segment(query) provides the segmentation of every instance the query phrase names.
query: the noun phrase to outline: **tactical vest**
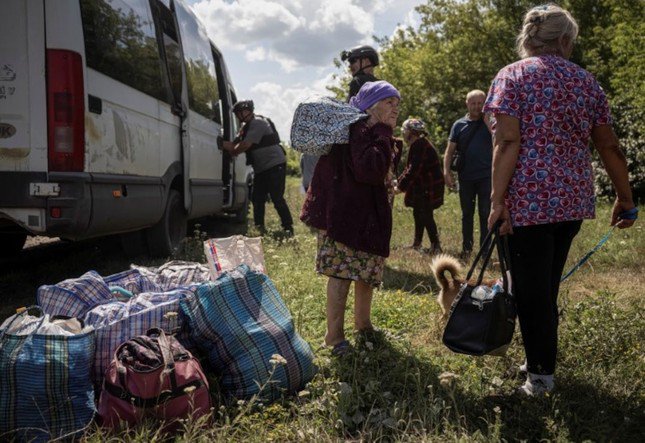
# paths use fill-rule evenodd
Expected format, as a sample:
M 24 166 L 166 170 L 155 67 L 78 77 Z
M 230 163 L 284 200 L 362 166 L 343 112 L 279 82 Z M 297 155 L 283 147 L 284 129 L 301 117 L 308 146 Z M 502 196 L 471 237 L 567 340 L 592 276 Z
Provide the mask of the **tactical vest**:
M 253 152 L 261 149 L 278 145 L 284 150 L 281 146 L 279 135 L 273 122 L 268 118 L 257 114 L 253 117 L 266 121 L 272 129 L 272 133 L 264 135 L 258 143 L 254 143 L 246 152 L 247 158 L 247 164 L 252 164 L 253 156 Z M 253 120 L 251 120 L 243 125 L 240 130 L 238 138 L 240 140 L 244 140 L 248 131 L 249 127 Z

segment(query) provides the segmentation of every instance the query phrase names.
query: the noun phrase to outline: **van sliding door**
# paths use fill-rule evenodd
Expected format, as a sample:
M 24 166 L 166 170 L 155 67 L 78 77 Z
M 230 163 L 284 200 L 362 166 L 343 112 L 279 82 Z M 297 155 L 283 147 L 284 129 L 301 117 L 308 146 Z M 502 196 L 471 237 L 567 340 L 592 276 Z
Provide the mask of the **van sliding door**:
M 222 129 L 222 118 L 219 105 L 220 95 L 218 85 L 217 70 L 213 57 L 211 46 L 204 28 L 192 13 L 181 2 L 175 1 L 175 10 L 180 33 L 187 81 L 187 101 L 185 123 L 186 135 L 183 149 L 184 170 L 188 172 L 188 186 L 186 190 L 192 203 L 190 207 L 189 216 L 193 218 L 221 212 L 223 203 L 222 153 L 217 146 L 217 139 Z
M 229 93 L 228 82 L 228 75 L 222 55 L 213 45 L 211 48 L 217 71 L 219 93 L 220 99 L 218 107 L 222 118 L 223 128 L 223 136 L 225 140 L 233 140 L 237 134 L 234 124 L 235 117 L 233 116 L 231 108 L 234 103 Z M 235 201 L 234 185 L 235 179 L 235 160 L 228 151 L 222 151 L 223 156 L 222 167 L 222 179 L 224 187 L 224 208 L 230 208 L 234 205 Z

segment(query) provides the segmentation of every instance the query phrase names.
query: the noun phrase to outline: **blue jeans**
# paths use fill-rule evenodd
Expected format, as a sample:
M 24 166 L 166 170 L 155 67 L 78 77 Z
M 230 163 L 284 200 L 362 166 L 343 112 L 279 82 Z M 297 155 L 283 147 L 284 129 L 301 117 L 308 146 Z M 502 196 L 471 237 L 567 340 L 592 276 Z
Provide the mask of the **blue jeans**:
M 473 229 L 475 205 L 475 199 L 477 199 L 477 206 L 479 215 L 480 233 L 480 247 L 487 233 L 487 221 L 490 211 L 491 178 L 487 177 L 479 180 L 459 180 L 459 194 L 462 213 L 462 250 L 470 252 L 473 248 Z

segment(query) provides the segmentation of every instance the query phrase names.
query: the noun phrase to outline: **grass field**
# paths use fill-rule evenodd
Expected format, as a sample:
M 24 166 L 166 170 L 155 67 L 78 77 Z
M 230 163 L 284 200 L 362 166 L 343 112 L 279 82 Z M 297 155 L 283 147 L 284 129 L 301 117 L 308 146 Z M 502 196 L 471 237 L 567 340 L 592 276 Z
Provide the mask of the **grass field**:
M 394 233 L 383 288 L 375 293 L 372 321 L 384 333 L 375 343 L 366 343 L 351 334 L 352 314 L 348 308 L 347 331 L 357 350 L 343 359 L 334 359 L 322 345 L 325 328 L 325 279 L 314 272 L 316 237 L 305 225 L 297 224 L 295 238 L 284 239 L 279 236 L 277 218 L 272 206 L 267 208 L 271 233 L 263 239 L 267 270 L 291 310 L 298 331 L 313 346 L 320 372 L 300 394 L 268 405 L 255 401 L 214 407 L 212 422 L 203 428 L 187 422 L 186 432 L 175 441 L 492 441 L 539 440 L 562 441 L 644 441 L 645 322 L 643 317 L 645 284 L 645 240 L 642 223 L 629 230 L 617 231 L 605 246 L 561 288 L 560 305 L 562 310 L 556 391 L 544 398 L 526 400 L 511 394 L 521 382 L 516 369 L 524 357 L 518 332 L 507 356 L 475 358 L 453 354 L 441 344 L 440 310 L 434 299 L 437 289 L 429 270 L 430 256 L 404 247 L 412 242 L 412 214 L 398 197 L 394 210 Z M 1 311 L 5 318 L 15 307 L 32 301 L 36 285 L 79 275 L 90 268 L 105 275 L 126 268 L 128 261 L 113 253 L 106 261 L 94 246 L 36 269 L 18 269 L 0 277 L 0 289 L 5 301 Z M 450 193 L 436 215 L 445 252 L 456 254 L 460 249 L 460 215 L 456 193 Z M 585 222 L 570 252 L 568 267 L 592 248 L 608 229 L 610 204 L 600 203 L 597 220 Z M 162 441 L 157 425 L 151 424 L 112 437 L 95 428 L 85 437 L 89 441 Z M 297 217 L 302 201 L 296 179 L 289 178 L 288 198 L 293 214 Z M 194 248 L 184 256 L 194 258 Z M 140 260 L 142 264 L 159 264 Z

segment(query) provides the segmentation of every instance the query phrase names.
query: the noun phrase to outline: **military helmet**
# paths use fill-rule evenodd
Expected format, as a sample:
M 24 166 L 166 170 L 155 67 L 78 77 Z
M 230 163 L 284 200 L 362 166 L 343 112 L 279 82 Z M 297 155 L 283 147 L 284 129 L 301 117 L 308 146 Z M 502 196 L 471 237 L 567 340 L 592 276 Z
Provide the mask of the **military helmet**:
M 248 110 L 252 112 L 254 111 L 254 104 L 252 100 L 240 100 L 234 104 L 233 109 L 232 107 L 233 112 L 239 112 L 244 110 Z
M 368 58 L 374 67 L 379 64 L 379 57 L 377 52 L 372 46 L 364 45 L 353 48 L 349 50 L 346 50 L 341 53 L 341 61 L 347 61 L 350 63 L 359 58 Z

